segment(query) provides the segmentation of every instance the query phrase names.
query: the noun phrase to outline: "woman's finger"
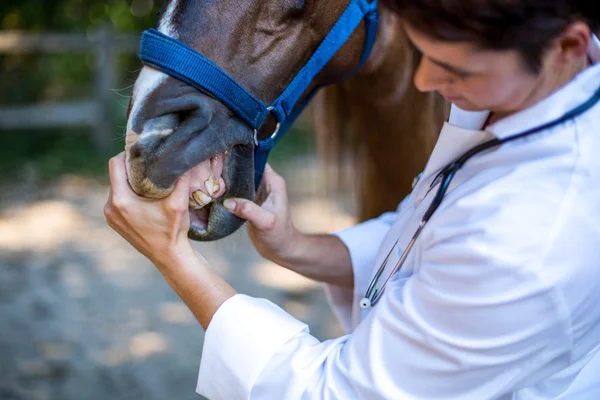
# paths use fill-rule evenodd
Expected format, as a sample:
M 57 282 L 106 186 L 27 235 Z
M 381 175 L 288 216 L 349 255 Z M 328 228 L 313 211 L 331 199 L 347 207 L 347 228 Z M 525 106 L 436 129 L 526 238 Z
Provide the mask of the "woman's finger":
M 112 217 L 112 209 L 113 193 L 112 188 L 110 188 L 108 197 L 104 207 L 104 214 L 107 221 Z
M 282 177 L 273 170 L 271 166 L 267 163 L 265 168 L 265 172 L 264 173 L 263 178 L 265 182 L 269 186 L 274 186 L 278 189 L 281 189 L 285 183 Z
M 274 172 L 267 162 L 265 168 L 261 182 L 259 187 L 256 191 L 255 200 L 255 204 L 262 205 L 269 195 L 272 190 L 272 184 L 273 176 Z
M 191 179 L 190 181 L 189 171 L 188 171 L 178 179 L 175 185 L 173 190 L 172 195 L 179 197 L 189 197 L 190 185 Z
M 245 199 L 237 199 L 229 199 L 225 200 L 224 205 L 230 212 L 239 217 L 247 220 L 256 228 L 260 230 L 268 230 L 272 228 L 276 221 L 276 215 L 262 208 L 253 202 Z
M 112 194 L 121 195 L 131 192 L 131 189 L 127 181 L 127 176 L 125 162 L 125 154 L 126 153 L 122 152 L 109 160 L 109 175 L 112 189 L 114 193 Z
M 264 175 L 269 176 L 277 175 L 268 162 L 265 167 Z
M 190 186 L 190 180 L 189 175 L 190 174 L 186 173 L 179 178 L 176 182 L 172 192 L 168 197 L 167 201 L 170 206 L 172 210 L 176 210 L 179 212 L 186 213 L 188 210 Z
M 287 203 L 287 192 L 285 180 L 271 168 L 271 166 L 267 163 L 265 170 L 264 179 L 266 186 L 268 189 L 265 195 L 265 201 L 270 196 L 275 208 L 279 208 Z

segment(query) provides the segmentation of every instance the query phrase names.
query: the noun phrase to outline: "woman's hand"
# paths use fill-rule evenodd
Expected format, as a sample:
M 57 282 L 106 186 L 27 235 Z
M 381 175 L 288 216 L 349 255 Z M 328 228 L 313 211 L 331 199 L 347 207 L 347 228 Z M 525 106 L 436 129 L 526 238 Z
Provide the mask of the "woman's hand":
M 352 266 L 349 251 L 343 243 L 337 236 L 326 234 L 302 234 L 292 224 L 288 199 L 284 180 L 267 165 L 257 199 L 260 206 L 250 201 L 243 199 L 232 199 L 224 201 L 224 205 L 236 215 L 247 220 L 249 236 L 258 252 L 264 257 L 280 265 L 311 279 L 340 286 L 353 287 L 354 281 Z
M 146 199 L 139 196 L 130 188 L 127 179 L 125 160 L 125 153 L 121 153 L 110 160 L 109 165 L 111 188 L 108 200 L 104 208 L 104 213 L 108 224 L 124 238 L 135 248 L 157 266 L 161 270 L 168 269 L 176 260 L 194 255 L 193 249 L 187 235 L 189 228 L 189 211 L 188 207 L 189 187 L 189 181 L 185 175 L 178 180 L 172 193 L 166 198 L 160 200 Z
M 292 224 L 285 182 L 283 178 L 279 175 L 267 164 L 261 185 L 257 195 L 257 201 L 260 205 L 245 199 L 229 199 L 224 202 L 225 207 L 239 217 L 248 220 L 248 232 L 253 244 L 261 256 L 281 265 L 288 265 L 290 259 L 294 257 L 300 241 L 303 236 Z
M 188 202 L 190 185 L 187 175 L 182 176 L 177 182 L 173 191 L 168 197 L 160 200 L 145 199 L 135 194 L 128 184 L 125 165 L 125 154 L 122 153 L 110 160 L 109 167 L 110 171 L 111 189 L 104 211 L 108 224 L 131 244 L 135 248 L 153 262 L 163 275 L 165 279 L 190 309 L 205 329 L 222 303 L 237 293 L 224 280 L 210 269 L 201 254 L 195 253 L 187 236 L 189 228 L 189 215 Z

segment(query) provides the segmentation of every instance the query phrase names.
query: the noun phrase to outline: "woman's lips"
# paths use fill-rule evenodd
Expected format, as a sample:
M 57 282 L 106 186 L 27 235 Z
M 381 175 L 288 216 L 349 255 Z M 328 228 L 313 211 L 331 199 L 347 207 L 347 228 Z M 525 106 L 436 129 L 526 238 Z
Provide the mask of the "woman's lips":
M 451 102 L 455 102 L 461 100 L 462 100 L 462 98 L 457 96 L 442 95 L 447 101 Z

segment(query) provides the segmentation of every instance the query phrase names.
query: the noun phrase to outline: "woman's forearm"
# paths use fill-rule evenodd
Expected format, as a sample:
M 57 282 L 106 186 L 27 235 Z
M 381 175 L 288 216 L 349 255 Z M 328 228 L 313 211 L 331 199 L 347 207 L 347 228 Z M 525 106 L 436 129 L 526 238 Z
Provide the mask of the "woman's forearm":
M 201 256 L 195 252 L 190 253 L 179 257 L 168 267 L 156 265 L 164 277 L 166 281 L 173 289 L 192 312 L 204 329 L 207 329 L 213 316 L 221 305 L 228 299 L 237 293 L 228 283 L 210 268 Z
M 207 329 L 213 316 L 221 305 L 228 299 L 238 293 L 228 283 L 211 269 L 201 255 L 192 250 L 175 256 L 170 265 L 156 265 L 163 275 L 165 280 L 173 289 L 192 312 L 204 329 Z M 322 234 L 320 235 L 303 235 L 296 240 L 293 253 L 286 255 L 285 259 L 277 260 L 281 265 L 306 277 L 317 281 L 352 288 L 354 284 L 353 274 L 349 252 L 347 248 L 339 238 L 333 235 Z
M 311 235 L 299 235 L 294 244 L 292 251 L 280 260 L 276 260 L 279 264 L 306 277 L 320 282 L 347 287 L 354 287 L 354 280 L 352 266 L 349 251 L 342 241 L 337 236 L 326 234 L 313 234 Z

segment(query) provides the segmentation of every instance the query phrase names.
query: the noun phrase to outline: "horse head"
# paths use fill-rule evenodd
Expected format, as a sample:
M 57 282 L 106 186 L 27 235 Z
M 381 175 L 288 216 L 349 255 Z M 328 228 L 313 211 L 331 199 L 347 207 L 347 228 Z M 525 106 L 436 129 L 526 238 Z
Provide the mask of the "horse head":
M 190 207 L 191 225 L 189 238 L 203 241 L 220 239 L 236 231 L 244 222 L 227 211 L 222 204 L 226 198 L 241 197 L 252 200 L 255 192 L 254 162 L 256 141 L 268 138 L 275 131 L 278 122 L 275 116 L 269 114 L 256 131 L 217 96 L 173 77 L 146 63 L 135 84 L 128 114 L 126 141 L 127 169 L 130 185 L 137 194 L 149 198 L 163 198 L 170 194 L 178 178 L 188 171 L 191 178 Z M 217 1 L 195 0 L 167 0 L 160 13 L 157 29 L 162 35 L 173 38 L 206 57 L 250 93 L 265 104 L 274 102 L 306 64 L 347 9 L 349 0 L 223 0 Z M 311 81 L 303 96 L 318 86 L 337 81 L 353 72 L 359 63 L 364 50 L 367 31 L 364 24 L 359 26 Z

